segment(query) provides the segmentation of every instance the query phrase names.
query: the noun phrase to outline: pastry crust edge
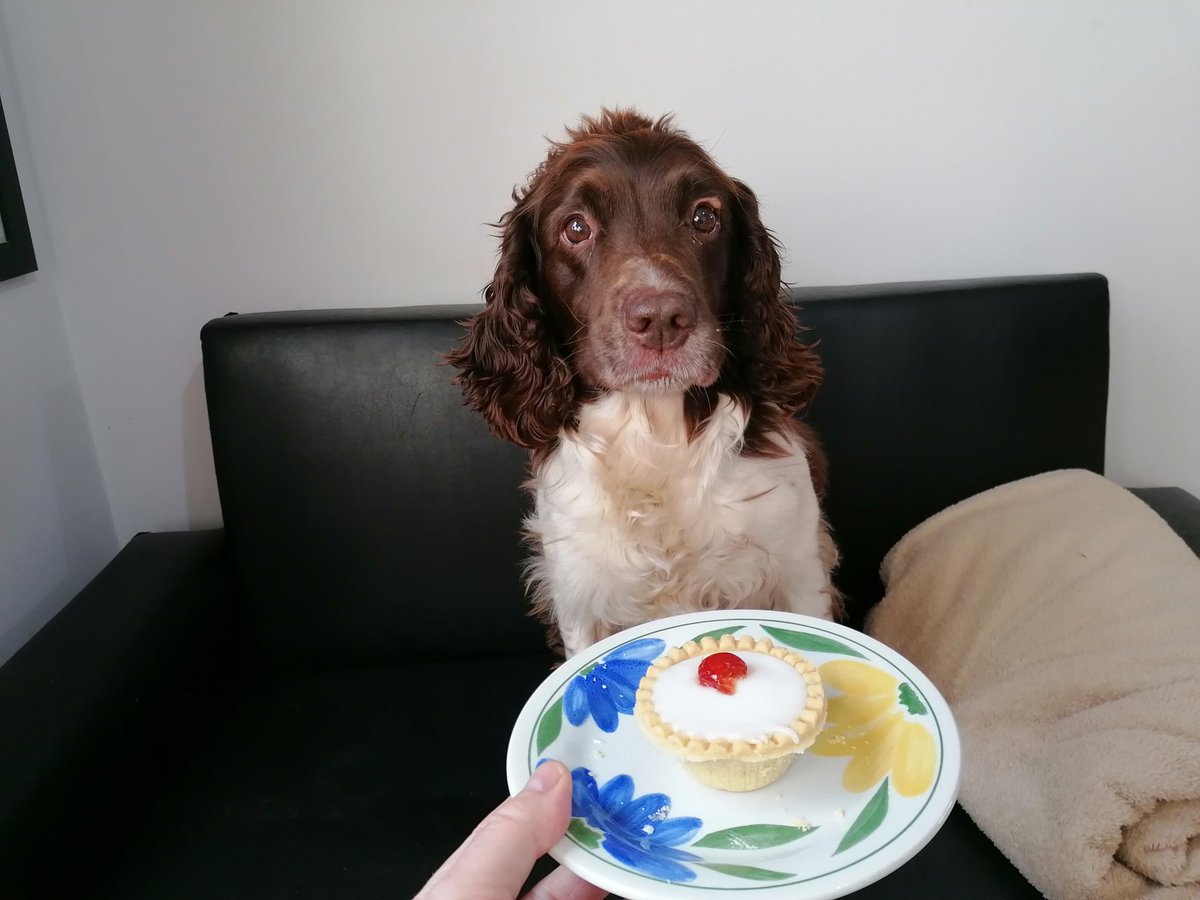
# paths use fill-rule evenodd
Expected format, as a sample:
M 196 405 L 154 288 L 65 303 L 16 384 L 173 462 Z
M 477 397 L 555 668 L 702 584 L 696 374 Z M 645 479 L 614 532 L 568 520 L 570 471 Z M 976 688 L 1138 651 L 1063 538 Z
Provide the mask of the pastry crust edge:
M 709 636 L 671 648 L 653 662 L 641 680 L 635 695 L 634 717 L 649 740 L 657 747 L 688 762 L 734 759 L 743 762 L 760 762 L 802 752 L 812 745 L 825 722 L 827 708 L 823 686 L 818 669 L 806 658 L 797 652 L 775 645 L 769 638 L 735 637 L 727 634 L 717 638 Z M 660 673 L 678 662 L 719 651 L 734 651 L 763 653 L 793 665 L 802 676 L 806 685 L 806 708 L 791 724 L 791 728 L 798 736 L 798 741 L 782 732 L 754 742 L 698 738 L 676 730 L 657 713 L 653 701 L 653 687 Z

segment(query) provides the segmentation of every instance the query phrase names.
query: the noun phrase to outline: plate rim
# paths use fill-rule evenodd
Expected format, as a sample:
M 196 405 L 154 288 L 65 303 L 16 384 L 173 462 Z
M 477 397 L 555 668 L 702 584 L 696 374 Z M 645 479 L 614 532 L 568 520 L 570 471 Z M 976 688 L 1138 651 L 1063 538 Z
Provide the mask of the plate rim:
M 861 858 L 836 871 L 821 873 L 808 881 L 716 887 L 663 881 L 631 870 L 587 852 L 566 835 L 549 850 L 550 856 L 592 884 L 632 900 L 715 900 L 742 892 L 754 892 L 754 897 L 786 896 L 795 900 L 832 900 L 882 879 L 916 856 L 939 831 L 955 806 L 961 779 L 961 741 L 951 707 L 937 688 L 919 667 L 894 649 L 865 633 L 829 620 L 784 611 L 741 609 L 723 609 L 680 614 L 636 625 L 601 640 L 552 671 L 528 697 L 512 728 L 506 758 L 506 771 L 510 795 L 520 791 L 530 776 L 528 766 L 539 720 L 556 694 L 581 670 L 623 644 L 657 632 L 691 624 L 733 620 L 759 625 L 791 624 L 817 630 L 856 642 L 901 672 L 936 708 L 941 766 L 924 804 L 900 833 L 870 855 L 886 852 L 882 864 L 841 880 L 836 877 L 841 872 L 855 873 L 866 859 Z M 914 840 L 897 848 L 893 844 L 911 831 L 913 824 L 924 819 L 928 826 Z

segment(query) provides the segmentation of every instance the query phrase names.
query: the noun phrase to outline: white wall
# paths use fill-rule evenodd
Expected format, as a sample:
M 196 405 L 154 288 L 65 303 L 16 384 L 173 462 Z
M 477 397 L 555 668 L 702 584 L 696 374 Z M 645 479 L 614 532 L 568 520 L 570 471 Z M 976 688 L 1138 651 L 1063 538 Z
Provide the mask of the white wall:
M 102 567 L 117 549 L 116 537 L 54 281 L 47 269 L 53 266 L 36 183 L 32 177 L 21 106 L 13 96 L 9 50 L 0 40 L 0 90 L 42 271 L 0 283 L 0 664 L 52 616 Z
M 120 541 L 138 530 L 209 524 L 219 519 L 198 374 L 200 324 L 229 310 L 470 301 L 490 274 L 495 247 L 488 227 L 563 124 L 606 103 L 678 112 L 680 122 L 761 195 L 767 219 L 791 251 L 785 277 L 799 284 L 820 284 L 1094 270 L 1109 275 L 1114 301 L 1109 473 L 1124 484 L 1175 483 L 1200 495 L 1200 378 L 1197 228 L 1200 184 L 1200 3 L 1063 0 L 1056 2 L 658 2 L 289 2 L 0 0 L 0 8 L 44 214 L 55 280 Z

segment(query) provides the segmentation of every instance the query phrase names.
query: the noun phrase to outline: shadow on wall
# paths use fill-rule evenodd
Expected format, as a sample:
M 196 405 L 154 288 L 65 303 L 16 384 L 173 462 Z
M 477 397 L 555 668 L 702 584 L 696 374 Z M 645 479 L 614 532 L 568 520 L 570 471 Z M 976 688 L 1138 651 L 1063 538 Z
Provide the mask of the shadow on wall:
M 80 442 L 81 431 L 90 435 L 88 420 L 79 389 L 75 383 L 61 383 L 48 388 L 43 395 L 42 408 L 53 481 L 59 528 L 68 571 L 93 573 L 97 559 L 106 560 L 115 553 L 117 538 L 98 460 L 93 442 Z
M 75 594 L 113 557 L 117 549 L 117 539 L 93 443 L 80 437 L 88 432 L 87 418 L 77 384 L 63 381 L 38 393 L 37 400 L 44 437 L 44 479 L 31 468 L 25 474 L 37 483 L 51 486 L 52 505 L 46 504 L 40 517 L 37 509 L 28 509 L 27 526 L 40 527 L 46 537 L 56 531 L 58 552 L 56 561 L 47 556 L 49 543 L 42 539 L 39 547 L 25 547 L 34 571 L 17 578 L 17 592 L 37 598 L 0 633 L 0 664 L 17 650 L 72 599 Z M 52 560 L 61 576 L 49 586 L 42 581 Z
M 182 396 L 182 418 L 184 471 L 188 526 L 194 529 L 219 527 L 222 521 L 209 427 L 202 365 L 197 365 L 186 383 Z

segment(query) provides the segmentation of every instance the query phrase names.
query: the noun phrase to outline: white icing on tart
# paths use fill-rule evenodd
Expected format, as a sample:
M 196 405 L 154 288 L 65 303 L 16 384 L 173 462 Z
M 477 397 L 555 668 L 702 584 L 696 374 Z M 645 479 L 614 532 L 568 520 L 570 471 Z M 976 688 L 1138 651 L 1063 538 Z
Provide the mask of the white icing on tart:
M 796 756 L 812 744 L 826 720 L 826 702 L 819 673 L 807 659 L 764 638 L 722 636 L 719 641 L 709 636 L 671 649 L 652 664 L 638 686 L 633 716 L 653 746 L 680 759 L 688 772 L 704 785 L 727 791 L 749 791 L 768 785 L 782 776 Z M 747 664 L 746 675 L 736 680 L 733 695 L 699 684 L 698 671 L 703 659 L 716 652 L 732 652 Z
M 802 673 L 793 664 L 763 653 L 731 651 L 747 665 L 747 674 L 736 682 L 734 694 L 727 694 L 699 683 L 698 669 L 705 656 L 695 656 L 684 660 L 660 672 L 653 694 L 655 711 L 681 735 L 708 740 L 759 742 L 779 734 L 798 744 L 801 738 L 793 726 L 807 708 L 807 684 Z

